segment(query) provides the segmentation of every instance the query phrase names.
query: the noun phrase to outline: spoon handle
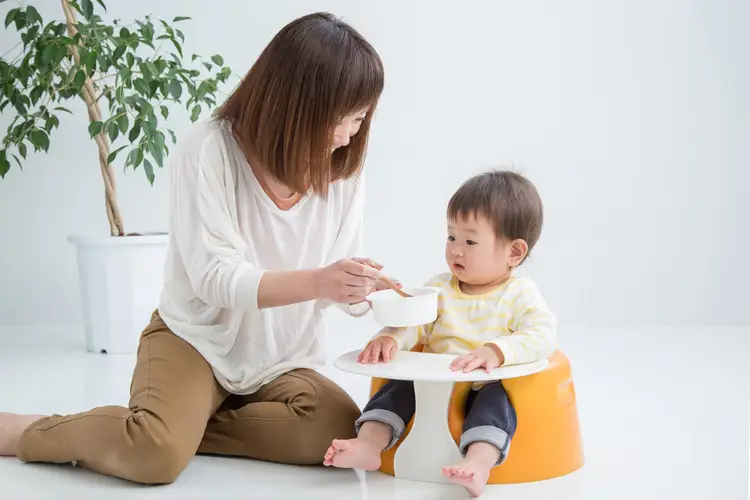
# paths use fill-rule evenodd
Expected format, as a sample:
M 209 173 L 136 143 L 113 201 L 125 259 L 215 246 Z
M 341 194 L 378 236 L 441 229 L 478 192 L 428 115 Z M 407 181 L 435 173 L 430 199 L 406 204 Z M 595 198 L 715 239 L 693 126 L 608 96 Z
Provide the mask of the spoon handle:
M 413 296 L 403 291 L 395 284 L 390 280 L 386 277 L 382 276 L 380 278 L 382 282 L 401 296 L 406 298 L 411 297 Z

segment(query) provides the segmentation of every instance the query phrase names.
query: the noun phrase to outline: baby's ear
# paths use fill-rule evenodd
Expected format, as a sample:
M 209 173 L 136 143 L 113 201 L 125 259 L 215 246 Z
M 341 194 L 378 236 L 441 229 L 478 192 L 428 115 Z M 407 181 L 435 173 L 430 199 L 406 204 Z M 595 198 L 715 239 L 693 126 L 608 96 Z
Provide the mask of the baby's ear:
M 509 252 L 509 262 L 511 267 L 517 267 L 523 262 L 526 257 L 528 253 L 528 245 L 525 240 L 521 239 L 516 239 L 511 242 Z

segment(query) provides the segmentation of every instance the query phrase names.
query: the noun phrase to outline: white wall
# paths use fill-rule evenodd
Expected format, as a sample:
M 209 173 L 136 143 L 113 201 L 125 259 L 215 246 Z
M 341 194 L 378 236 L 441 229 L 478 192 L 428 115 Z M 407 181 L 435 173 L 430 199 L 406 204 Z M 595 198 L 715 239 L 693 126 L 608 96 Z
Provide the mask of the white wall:
M 514 165 L 537 183 L 546 204 L 546 228 L 534 258 L 523 271 L 534 276 L 564 323 L 750 324 L 750 280 L 749 201 L 750 71 L 747 60 L 749 3 L 736 0 L 513 2 L 486 1 L 442 6 L 424 2 L 379 2 L 338 0 L 253 2 L 223 0 L 167 2 L 109 0 L 110 15 L 128 20 L 149 12 L 170 19 L 177 14 L 194 17 L 185 27 L 187 52 L 221 53 L 237 73 L 244 73 L 264 45 L 285 22 L 312 10 L 328 10 L 343 16 L 371 40 L 386 62 L 387 86 L 375 124 L 368 159 L 367 241 L 370 252 L 403 282 L 419 281 L 442 270 L 443 212 L 449 196 L 462 180 L 488 166 Z M 87 138 L 84 109 L 79 105 L 55 135 L 49 154 L 32 157 L 22 172 L 14 168 L 0 185 L 0 325 L 76 324 L 81 322 L 74 251 L 65 241 L 67 234 L 108 232 L 94 143 Z M 166 230 L 166 175 L 159 175 L 153 189 L 140 171 L 121 174 L 118 186 L 128 231 Z M 32 1 L 46 18 L 60 13 L 58 0 Z M 170 123 L 179 132 L 189 123 L 178 115 Z M 0 53 L 15 40 L 0 32 Z M 15 2 L 0 4 L 1 19 Z

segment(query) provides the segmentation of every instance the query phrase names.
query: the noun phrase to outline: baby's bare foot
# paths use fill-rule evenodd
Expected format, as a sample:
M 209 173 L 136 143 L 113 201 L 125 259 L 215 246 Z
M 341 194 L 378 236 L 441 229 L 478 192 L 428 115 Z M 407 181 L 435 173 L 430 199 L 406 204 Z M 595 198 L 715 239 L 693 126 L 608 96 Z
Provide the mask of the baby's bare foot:
M 450 481 L 465 488 L 468 493 L 473 497 L 477 497 L 481 495 L 489 477 L 489 469 L 481 466 L 473 461 L 464 459 L 456 465 L 443 468 L 443 475 L 449 478 Z
M 9 413 L 0 413 L 0 456 L 16 456 L 16 449 L 21 435 L 26 428 L 41 417 L 40 415 L 21 415 Z
M 378 446 L 361 439 L 358 438 L 349 440 L 334 440 L 331 446 L 325 456 L 324 465 L 342 468 L 351 468 L 372 471 L 378 470 L 381 464 L 380 452 L 377 447 Z

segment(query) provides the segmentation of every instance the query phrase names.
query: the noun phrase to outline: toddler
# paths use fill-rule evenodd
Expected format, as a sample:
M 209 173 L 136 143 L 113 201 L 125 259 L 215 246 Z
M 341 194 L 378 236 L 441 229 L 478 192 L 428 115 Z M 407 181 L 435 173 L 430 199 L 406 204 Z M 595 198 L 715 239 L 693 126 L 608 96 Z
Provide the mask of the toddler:
M 514 277 L 513 270 L 522 264 L 539 239 L 543 220 L 543 206 L 536 189 L 530 181 L 518 174 L 506 171 L 492 171 L 474 177 L 465 182 L 451 198 L 447 211 L 447 237 L 445 256 L 450 272 L 433 277 L 426 285 L 441 287 L 438 316 L 433 323 L 417 328 L 386 328 L 380 331 L 358 357 L 361 363 L 389 362 L 398 350 L 410 350 L 420 342 L 424 352 L 457 354 L 450 369 L 467 371 L 482 369 L 489 371 L 500 366 L 533 362 L 550 356 L 556 348 L 556 320 L 535 284 L 528 278 Z M 459 447 L 464 460 L 443 468 L 443 474 L 466 489 L 473 496 L 479 496 L 487 482 L 491 468 L 505 462 L 517 424 L 515 411 L 500 381 L 474 384 L 467 400 L 465 421 Z M 334 440 L 325 457 L 325 465 L 370 470 L 379 469 L 381 452 L 398 442 L 415 411 L 414 382 L 393 380 L 388 383 L 370 400 L 356 424 L 357 438 L 349 440 Z

